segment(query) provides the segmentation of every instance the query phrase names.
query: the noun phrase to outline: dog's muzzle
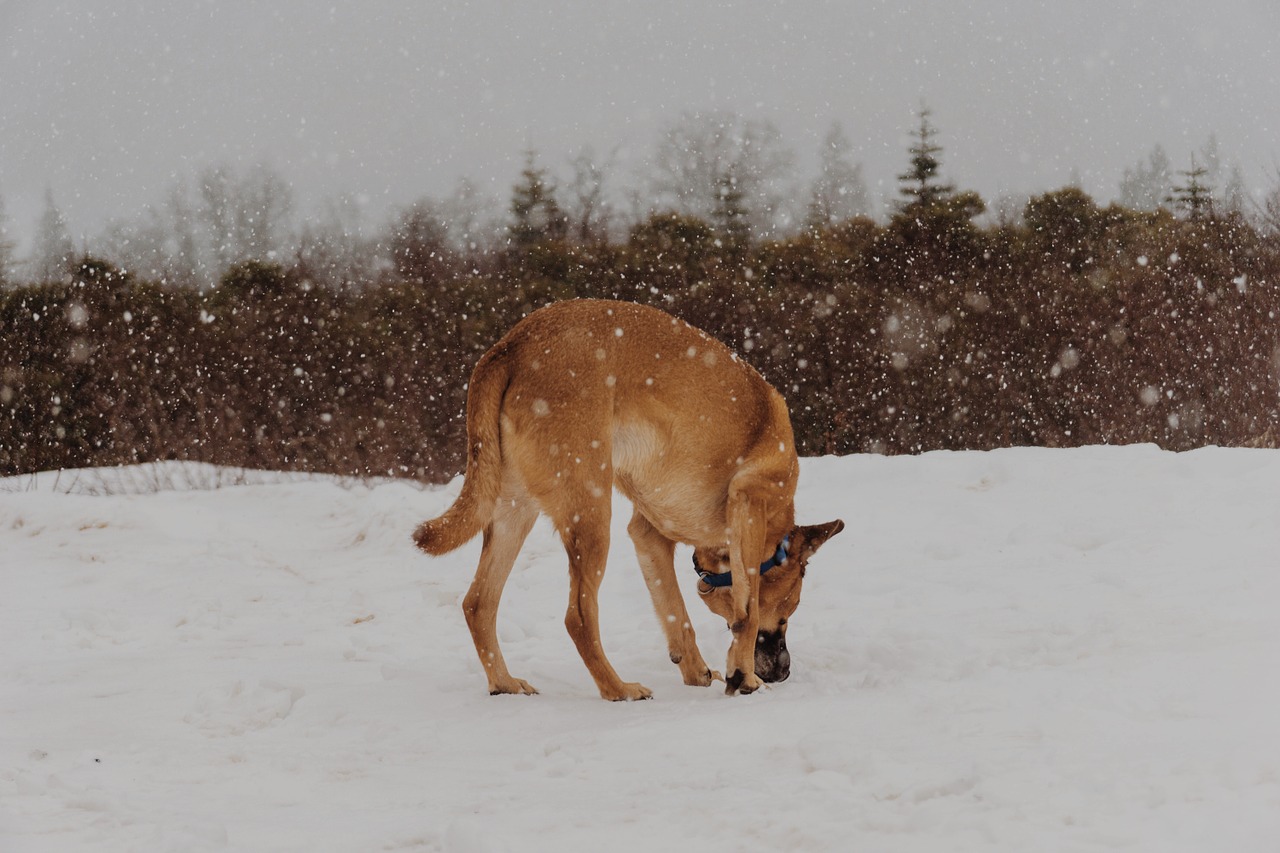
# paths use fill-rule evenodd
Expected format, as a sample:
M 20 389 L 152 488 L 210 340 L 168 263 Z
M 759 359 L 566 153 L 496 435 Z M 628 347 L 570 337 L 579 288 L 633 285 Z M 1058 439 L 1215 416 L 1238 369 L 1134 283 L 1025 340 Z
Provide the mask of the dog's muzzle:
M 755 674 L 765 683 L 777 683 L 789 677 L 790 656 L 786 646 L 785 635 L 780 631 L 772 632 L 760 631 L 757 636 L 755 651 Z

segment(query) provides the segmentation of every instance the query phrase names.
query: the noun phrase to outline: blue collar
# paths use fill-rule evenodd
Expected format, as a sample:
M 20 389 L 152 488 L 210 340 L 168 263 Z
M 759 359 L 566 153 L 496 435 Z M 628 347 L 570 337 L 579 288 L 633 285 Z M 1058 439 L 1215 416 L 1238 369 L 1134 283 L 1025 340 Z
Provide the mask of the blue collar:
M 701 581 L 714 588 L 721 588 L 731 586 L 732 582 L 731 572 L 713 573 L 700 569 L 695 560 L 694 567 L 698 574 Z M 771 569 L 785 564 L 788 556 L 787 551 L 789 544 L 789 536 L 783 538 L 777 549 L 771 558 L 761 563 L 759 567 L 759 572 L 762 576 Z

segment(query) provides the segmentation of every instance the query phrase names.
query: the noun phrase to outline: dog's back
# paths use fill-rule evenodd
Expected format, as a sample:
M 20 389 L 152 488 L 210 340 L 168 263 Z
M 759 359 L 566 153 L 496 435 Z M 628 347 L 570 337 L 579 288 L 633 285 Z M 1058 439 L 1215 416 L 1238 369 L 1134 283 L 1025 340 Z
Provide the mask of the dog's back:
M 724 503 L 729 482 L 751 458 L 758 444 L 794 458 L 793 439 L 784 401 L 755 371 L 714 338 L 663 312 L 640 305 L 586 300 L 560 303 L 532 315 L 508 336 L 511 372 L 502 410 L 502 443 L 534 492 L 545 492 L 568 480 L 581 479 L 592 497 L 606 497 L 611 481 L 670 538 L 693 544 L 725 543 Z
M 670 539 L 715 548 L 725 544 L 725 502 L 729 482 L 747 466 L 795 458 L 791 427 L 784 400 L 759 374 L 720 342 L 677 318 L 640 304 L 577 299 L 544 307 L 517 324 L 476 366 L 469 389 L 468 430 L 484 437 L 472 441 L 464 496 L 474 477 L 477 488 L 489 481 L 475 502 L 496 501 L 501 476 L 515 477 L 553 519 L 558 504 L 606 500 L 614 485 Z M 453 536 L 433 535 L 429 522 L 419 530 L 418 543 L 433 554 L 452 549 L 480 531 L 488 515 L 479 506 L 480 513 Z M 778 498 L 788 503 L 794 493 L 796 472 L 793 468 L 779 482 Z M 478 463 L 488 450 L 494 454 L 487 472 Z

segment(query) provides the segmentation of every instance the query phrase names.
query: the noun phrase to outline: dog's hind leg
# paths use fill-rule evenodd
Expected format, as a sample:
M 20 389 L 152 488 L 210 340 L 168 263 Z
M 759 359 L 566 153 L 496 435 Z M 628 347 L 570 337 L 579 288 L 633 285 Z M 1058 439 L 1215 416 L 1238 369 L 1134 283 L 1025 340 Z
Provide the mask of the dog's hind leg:
M 685 685 L 706 686 L 722 676 L 710 670 L 700 652 L 683 597 L 680 593 L 674 568 L 675 542 L 662 535 L 639 511 L 635 511 L 628 527 L 655 611 L 666 637 L 671 660 L 679 666 Z
M 475 577 L 463 603 L 464 614 L 478 655 L 487 677 L 490 694 L 520 693 L 533 694 L 538 692 L 528 682 L 511 676 L 500 649 L 496 627 L 497 613 L 502 592 L 518 553 L 539 514 L 536 505 L 527 496 L 514 497 L 504 491 L 497 503 L 492 520 L 484 530 L 482 552 Z
M 602 646 L 599 625 L 598 591 L 602 580 L 608 552 L 610 508 L 607 499 L 594 501 L 594 509 L 575 515 L 569 520 L 556 519 L 570 563 L 570 598 L 565 620 L 566 627 L 603 698 L 614 701 L 648 699 L 653 695 L 649 689 L 638 683 L 622 681 L 606 657 Z

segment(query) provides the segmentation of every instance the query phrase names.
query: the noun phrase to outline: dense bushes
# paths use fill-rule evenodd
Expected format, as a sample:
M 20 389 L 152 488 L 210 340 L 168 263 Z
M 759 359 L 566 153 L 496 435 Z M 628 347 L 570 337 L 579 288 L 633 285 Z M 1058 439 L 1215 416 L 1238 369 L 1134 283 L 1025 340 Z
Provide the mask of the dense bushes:
M 1278 413 L 1280 252 L 1239 216 L 1180 220 L 1168 214 L 1099 207 L 1080 190 L 1065 189 L 1031 200 L 1021 225 L 978 227 L 971 218 L 982 201 L 966 193 L 931 208 L 903 209 L 886 225 L 859 218 L 782 242 L 746 246 L 719 240 L 710 224 L 686 216 L 654 215 L 620 244 L 534 243 L 503 254 L 468 257 L 397 247 L 394 262 L 367 271 L 363 289 L 320 288 L 303 260 L 290 267 L 254 262 L 238 265 L 207 293 L 140 282 L 101 261 L 86 259 L 65 282 L 0 291 L 0 473 L 178 458 L 247 466 L 444 479 L 460 470 L 466 378 L 477 357 L 520 317 L 545 302 L 572 297 L 615 297 L 658 305 L 715 334 L 753 363 L 789 398 L 801 452 L 808 454 L 1152 441 L 1177 450 L 1206 444 L 1272 444 Z

